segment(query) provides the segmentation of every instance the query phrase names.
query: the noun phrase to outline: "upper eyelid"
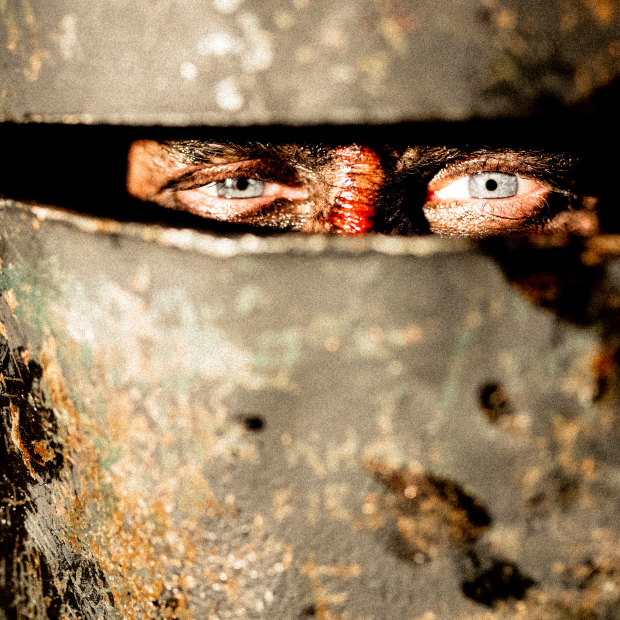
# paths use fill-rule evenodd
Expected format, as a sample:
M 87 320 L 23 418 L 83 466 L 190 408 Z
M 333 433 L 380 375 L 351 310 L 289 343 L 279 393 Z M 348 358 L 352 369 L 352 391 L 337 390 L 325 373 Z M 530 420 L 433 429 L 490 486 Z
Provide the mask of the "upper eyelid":
M 213 142 L 198 140 L 183 140 L 179 141 L 165 141 L 161 142 L 162 146 L 174 157 L 181 159 L 184 163 L 192 165 L 218 165 L 227 163 L 228 160 L 233 161 L 242 161 L 261 158 L 264 154 L 259 150 L 257 145 L 251 144 L 243 145 L 226 142 Z M 217 159 L 223 159 L 223 162 L 216 162 Z
M 542 171 L 538 172 L 529 164 L 522 161 L 509 158 L 504 159 L 499 155 L 494 154 L 481 157 L 477 157 L 465 159 L 459 161 L 447 163 L 432 177 L 431 183 L 439 182 L 445 179 L 455 179 L 459 177 L 474 174 L 481 172 L 499 172 L 507 174 L 518 174 L 534 178 L 539 178 L 543 176 Z
M 291 185 L 298 185 L 302 182 L 294 169 L 274 160 L 260 159 L 245 159 L 234 162 L 205 166 L 172 179 L 166 183 L 162 190 L 182 191 L 197 188 L 213 182 L 221 181 L 227 178 L 256 178 L 266 182 L 281 183 Z
M 529 151 L 525 152 L 513 151 L 501 151 L 477 155 L 472 153 L 470 157 L 460 155 L 455 157 L 451 162 L 445 161 L 441 167 L 437 167 L 435 175 L 430 178 L 429 184 L 436 184 L 444 180 L 456 179 L 461 176 L 487 171 L 500 172 L 522 176 L 546 185 L 550 190 L 572 196 L 575 192 L 570 190 L 570 184 L 565 175 L 576 162 L 569 155 L 560 153 L 548 153 Z

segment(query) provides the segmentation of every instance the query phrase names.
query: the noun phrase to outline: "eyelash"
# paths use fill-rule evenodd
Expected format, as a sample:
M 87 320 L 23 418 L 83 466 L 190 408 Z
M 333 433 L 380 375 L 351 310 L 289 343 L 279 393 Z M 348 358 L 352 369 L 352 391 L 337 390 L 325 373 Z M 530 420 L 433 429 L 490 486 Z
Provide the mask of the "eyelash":
M 453 163 L 446 163 L 443 168 L 430 179 L 429 184 L 438 183 L 445 180 L 456 179 L 463 176 L 467 176 L 482 172 L 497 172 L 516 175 L 541 182 L 546 182 L 539 178 L 543 175 L 536 175 L 530 166 L 526 166 L 521 162 L 516 162 L 495 157 L 486 157 L 486 158 L 466 160 Z

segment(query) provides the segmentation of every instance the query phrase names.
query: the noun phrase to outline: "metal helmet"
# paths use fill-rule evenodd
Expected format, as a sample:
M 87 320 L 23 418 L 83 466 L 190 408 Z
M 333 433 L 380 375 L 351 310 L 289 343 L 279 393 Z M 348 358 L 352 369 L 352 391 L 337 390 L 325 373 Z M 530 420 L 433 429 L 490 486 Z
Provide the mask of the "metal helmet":
M 237 133 L 274 123 L 282 133 L 317 124 L 375 123 L 377 132 L 400 130 L 381 123 L 413 122 L 419 135 L 431 136 L 436 122 L 487 119 L 527 118 L 580 106 L 618 75 L 617 8 L 612 2 L 532 1 L 390 2 L 329 3 L 300 0 L 254 5 L 238 0 L 195 0 L 14 2 L 0 2 L 4 26 L 0 110 L 12 158 L 2 178 L 0 302 L 0 615 L 9 618 L 271 618 L 294 619 L 613 618 L 620 614 L 617 417 L 619 263 L 615 236 L 576 241 L 494 242 L 476 246 L 461 240 L 374 236 L 347 238 L 220 234 L 151 223 L 85 215 L 108 183 L 107 154 L 91 159 L 99 147 L 134 134 L 115 125 L 230 128 Z M 73 160 L 54 161 L 53 145 L 66 137 L 76 146 Z M 85 190 L 70 204 L 78 213 L 55 208 L 76 185 Z
M 617 6 L 612 1 L 466 0 L 455 2 L 382 0 L 339 3 L 320 0 L 293 0 L 259 3 L 236 0 L 174 0 L 135 2 L 120 0 L 99 4 L 69 0 L 31 3 L 9 0 L 0 7 L 4 24 L 0 59 L 3 67 L 0 106 L 2 120 L 149 125 L 214 125 L 352 123 L 379 123 L 421 120 L 522 117 L 552 106 L 574 105 L 613 80 L 619 69 Z

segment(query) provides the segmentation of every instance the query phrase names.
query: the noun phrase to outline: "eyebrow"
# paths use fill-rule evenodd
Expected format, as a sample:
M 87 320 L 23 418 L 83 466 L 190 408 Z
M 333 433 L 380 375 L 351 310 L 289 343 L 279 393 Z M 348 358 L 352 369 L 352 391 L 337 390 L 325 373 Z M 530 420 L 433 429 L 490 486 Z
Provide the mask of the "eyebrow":
M 412 146 L 408 149 L 410 153 L 405 152 L 397 165 L 396 174 L 399 179 L 415 176 L 421 180 L 429 180 L 437 172 L 443 168 L 456 167 L 466 165 L 468 161 L 483 160 L 502 162 L 503 158 L 523 165 L 523 172 L 528 172 L 553 184 L 561 186 L 571 186 L 575 184 L 574 171 L 580 160 L 572 153 L 547 151 L 539 149 L 515 148 L 508 147 L 460 146 L 427 147 L 423 145 Z
M 191 170 L 168 181 L 160 190 L 182 190 L 191 189 L 222 179 L 213 177 L 214 171 L 229 170 L 231 177 L 256 177 L 262 180 L 269 180 L 277 178 L 279 182 L 293 183 L 297 181 L 294 171 L 287 167 L 283 168 L 280 164 L 269 159 L 255 158 L 246 160 L 211 166 L 203 170 Z
M 188 163 L 194 164 L 209 163 L 218 158 L 258 158 L 268 156 L 279 156 L 277 148 L 271 144 L 252 141 L 241 143 L 229 141 L 187 140 L 166 140 L 159 142 L 167 151 L 174 155 L 179 155 Z
M 538 149 L 523 148 L 472 146 L 435 146 L 402 144 L 395 147 L 403 149 L 394 171 L 395 175 L 394 181 L 403 181 L 405 177 L 414 175 L 427 180 L 442 167 L 459 164 L 470 159 L 499 158 L 503 155 L 520 158 L 523 164 L 531 169 L 532 173 L 543 178 L 559 189 L 577 185 L 571 176 L 578 161 L 573 155 L 566 152 L 550 152 Z M 287 144 L 281 144 L 252 140 L 245 142 L 226 140 L 188 139 L 186 140 L 165 140 L 159 142 L 173 157 L 181 157 L 185 163 L 196 165 L 205 164 L 213 164 L 216 159 L 228 159 L 232 162 L 254 159 L 270 159 L 291 167 L 308 171 L 320 167 L 329 160 L 330 147 L 323 143 L 298 143 L 293 141 Z M 417 155 L 408 164 L 406 153 L 410 149 L 415 151 L 419 149 Z M 296 157 L 292 158 L 291 147 L 296 147 Z M 187 175 L 175 180 L 182 182 Z M 385 150 L 389 150 L 389 145 L 384 145 Z

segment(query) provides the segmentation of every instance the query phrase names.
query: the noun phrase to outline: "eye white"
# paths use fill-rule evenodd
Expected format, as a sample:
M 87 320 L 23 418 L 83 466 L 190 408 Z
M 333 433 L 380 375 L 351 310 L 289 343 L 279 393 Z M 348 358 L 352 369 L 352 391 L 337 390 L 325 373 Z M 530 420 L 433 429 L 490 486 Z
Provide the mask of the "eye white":
M 497 172 L 483 172 L 464 176 L 435 192 L 436 198 L 442 200 L 494 199 L 508 198 L 518 195 L 522 190 L 521 179 L 516 175 Z

